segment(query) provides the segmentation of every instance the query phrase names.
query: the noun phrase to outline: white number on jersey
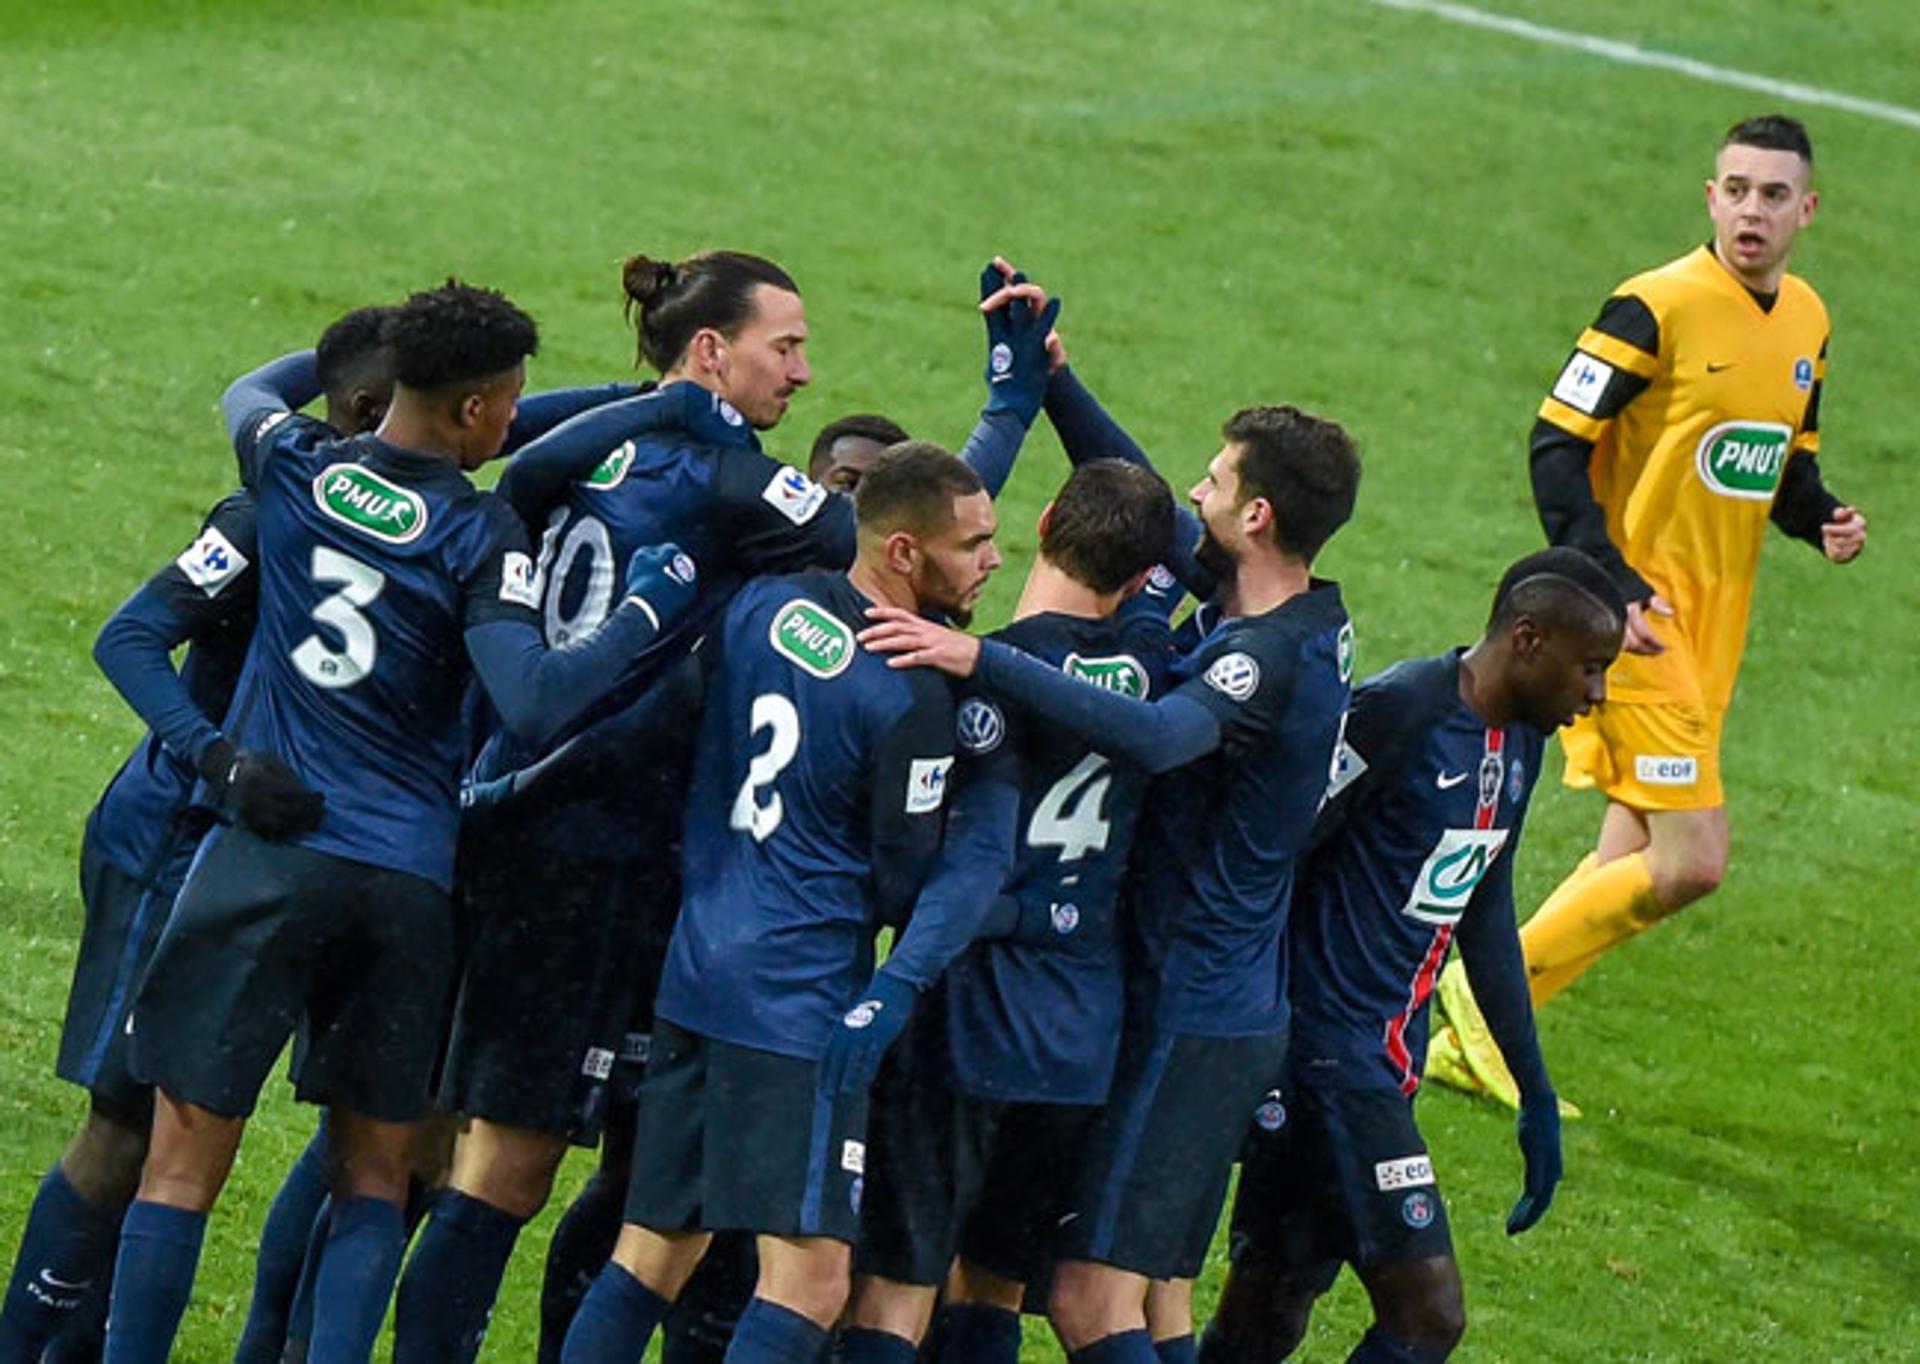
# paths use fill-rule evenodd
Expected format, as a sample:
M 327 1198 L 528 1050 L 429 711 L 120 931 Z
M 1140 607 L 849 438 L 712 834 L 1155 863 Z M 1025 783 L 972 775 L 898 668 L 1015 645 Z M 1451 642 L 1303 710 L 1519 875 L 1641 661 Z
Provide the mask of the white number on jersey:
M 375 630 L 360 610 L 378 598 L 386 582 L 384 574 L 326 545 L 314 546 L 310 572 L 315 583 L 340 584 L 342 589 L 321 600 L 311 611 L 312 620 L 339 633 L 345 645 L 339 652 L 330 648 L 318 634 L 310 635 L 291 652 L 291 661 L 306 679 L 326 689 L 341 689 L 357 684 L 373 671 L 378 648 Z
M 545 589 L 544 624 L 548 647 L 558 648 L 597 629 L 612 609 L 614 590 L 614 557 L 606 525 L 593 516 L 581 516 L 567 531 L 555 550 L 559 524 L 566 512 L 562 508 L 544 534 L 535 581 Z M 562 614 L 561 599 L 573 567 L 582 554 L 586 556 L 584 589 L 571 614 Z
M 750 760 L 747 776 L 740 787 L 732 807 L 729 822 L 731 828 L 750 833 L 757 842 L 763 842 L 779 827 L 785 812 L 779 792 L 768 791 L 764 805 L 760 799 L 760 788 L 769 787 L 796 755 L 800 741 L 800 721 L 796 709 L 787 697 L 778 693 L 763 693 L 753 700 L 750 716 L 750 737 L 765 729 L 771 731 L 767 749 Z
M 1110 828 L 1104 808 L 1112 777 L 1106 756 L 1091 752 L 1048 790 L 1035 809 L 1025 837 L 1030 848 L 1057 847 L 1060 862 L 1076 861 L 1090 852 L 1106 850 Z

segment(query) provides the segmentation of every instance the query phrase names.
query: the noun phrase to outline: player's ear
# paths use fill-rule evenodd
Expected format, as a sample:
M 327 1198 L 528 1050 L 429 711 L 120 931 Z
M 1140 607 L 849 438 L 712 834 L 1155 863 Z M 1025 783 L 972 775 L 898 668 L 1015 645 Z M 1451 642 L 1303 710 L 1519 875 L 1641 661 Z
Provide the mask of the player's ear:
M 1041 513 L 1037 525 L 1037 534 L 1039 538 L 1044 539 L 1049 531 L 1054 512 L 1054 502 L 1050 500 Z
M 698 329 L 689 343 L 687 355 L 687 367 L 689 371 L 716 374 L 723 372 L 725 367 L 725 341 L 718 331 L 712 328 Z
M 1532 617 L 1523 614 L 1516 617 L 1510 629 L 1509 640 L 1511 651 L 1518 658 L 1531 661 L 1539 656 L 1546 646 L 1546 636 Z
M 919 558 L 919 547 L 914 536 L 909 531 L 899 530 L 888 535 L 884 543 L 886 562 L 890 570 L 904 577 L 911 576 L 917 566 Z
M 1275 510 L 1271 501 L 1263 496 L 1255 496 L 1247 500 L 1241 511 L 1243 530 L 1250 536 L 1272 529 L 1275 523 Z
M 478 392 L 469 392 L 458 398 L 455 413 L 456 424 L 463 428 L 476 425 L 482 417 L 486 401 L 485 394 Z
M 376 392 L 369 389 L 356 387 L 352 392 L 348 405 L 353 420 L 361 430 L 375 430 L 383 420 L 390 402 L 390 395 Z

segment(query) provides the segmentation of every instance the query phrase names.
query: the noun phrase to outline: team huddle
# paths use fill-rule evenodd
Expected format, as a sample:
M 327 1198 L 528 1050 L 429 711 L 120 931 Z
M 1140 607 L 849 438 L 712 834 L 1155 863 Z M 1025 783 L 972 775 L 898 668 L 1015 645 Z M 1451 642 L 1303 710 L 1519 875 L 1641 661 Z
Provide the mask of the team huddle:
M 1534 1032 L 1534 1005 L 1681 898 L 1672 811 L 1718 809 L 1717 744 L 1765 514 L 1844 561 L 1864 544 L 1865 520 L 1825 491 L 1815 462 L 1825 314 L 1784 267 L 1786 238 L 1715 209 L 1716 242 L 1612 297 L 1542 408 L 1532 470 L 1551 545 L 1505 570 L 1478 640 L 1354 681 L 1354 623 L 1313 560 L 1355 512 L 1361 459 L 1339 423 L 1286 404 L 1232 412 L 1204 476 L 1182 500 L 1069 364 L 1057 298 L 999 259 L 981 275 L 988 401 L 958 454 L 866 413 L 824 427 L 804 474 L 760 448 L 810 375 L 801 289 L 776 263 L 735 251 L 626 262 L 622 288 L 652 382 L 522 394 L 536 325 L 500 293 L 455 282 L 337 320 L 317 343 L 236 380 L 222 401 L 241 486 L 101 630 L 95 658 L 150 729 L 89 816 L 81 866 L 87 918 L 57 1068 L 91 1095 L 88 1118 L 37 1194 L 0 1313 L 0 1361 L 166 1360 L 188 1303 L 207 1226 L 257 1098 L 289 1040 L 295 1092 L 325 1115 L 268 1213 L 236 1361 L 368 1360 L 391 1303 L 397 1362 L 473 1360 L 521 1230 L 544 1205 L 570 1145 L 598 1146 L 600 1166 L 554 1231 L 539 1308 L 542 1361 L 638 1361 L 658 1333 L 667 1361 L 1017 1361 L 1023 1311 L 1040 1312 L 1082 1364 L 1284 1359 L 1344 1264 L 1365 1282 L 1376 1315 L 1352 1360 L 1444 1360 L 1465 1330 L 1459 1267 L 1414 1104 L 1434 1037 L 1433 1075 L 1514 1105 L 1525 1179 L 1506 1228 L 1521 1233 L 1546 1213 L 1561 1176 L 1561 1107 Z M 1569 772 L 1614 802 L 1597 854 L 1572 879 L 1581 928 L 1517 929 L 1512 866 L 1549 737 L 1573 723 Z M 1069 457 L 1009 623 L 965 633 L 1000 558 L 994 500 L 1043 413 Z M 1778 211 L 1775 164 L 1811 215 L 1811 148 L 1793 121 L 1768 117 L 1731 131 L 1716 175 Z M 1673 393 L 1666 366 L 1698 364 L 1683 319 L 1701 295 L 1759 318 L 1740 393 Z M 1686 552 L 1747 556 L 1729 615 L 1660 529 L 1686 477 L 1700 481 Z M 1678 756 L 1664 698 L 1633 682 L 1616 727 L 1608 674 L 1709 689 L 1710 731 Z M 1239 1167 L 1229 1274 L 1214 1319 L 1197 1335 L 1190 1299 Z M 1618 933 L 1595 941 L 1594 885 L 1623 898 Z M 1682 760 L 1707 805 L 1674 803 Z M 467 475 L 508 454 L 492 492 Z

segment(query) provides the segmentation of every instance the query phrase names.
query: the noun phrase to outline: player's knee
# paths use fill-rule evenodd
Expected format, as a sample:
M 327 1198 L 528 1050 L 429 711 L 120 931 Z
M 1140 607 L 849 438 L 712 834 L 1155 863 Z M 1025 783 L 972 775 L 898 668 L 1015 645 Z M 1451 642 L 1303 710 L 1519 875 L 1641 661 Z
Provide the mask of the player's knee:
M 1057 1334 L 1070 1352 L 1124 1329 L 1144 1327 L 1144 1291 L 1126 1293 L 1122 1302 L 1116 1277 L 1130 1290 L 1137 1281 L 1130 1276 L 1117 1276 L 1098 1265 L 1074 1260 L 1058 1266 L 1050 1289 L 1047 1314 Z
M 1396 1294 L 1391 1302 L 1375 1302 L 1381 1327 L 1394 1337 L 1431 1354 L 1443 1356 L 1456 1347 L 1466 1329 L 1464 1302 L 1455 1284 L 1432 1283 L 1417 1292 Z
M 72 1185 L 90 1204 L 104 1208 L 122 1206 L 130 1202 L 138 1185 L 147 1151 L 148 1125 L 96 1102 L 61 1159 L 62 1170 Z
M 567 1148 L 564 1139 L 526 1129 L 505 1126 L 477 1119 L 455 1148 L 451 1184 L 462 1192 L 523 1220 L 537 1215 L 550 1197 L 556 1172 Z
M 1656 869 L 1655 894 L 1661 918 L 1709 895 L 1721 885 L 1726 869 L 1725 853 L 1716 854 L 1710 849 L 1697 854 L 1671 859 L 1669 865 Z
M 851 1248 L 843 1243 L 813 1237 L 798 1242 L 778 1238 L 761 1238 L 760 1270 L 755 1295 L 800 1314 L 828 1330 L 839 1320 L 847 1303 L 851 1286 Z

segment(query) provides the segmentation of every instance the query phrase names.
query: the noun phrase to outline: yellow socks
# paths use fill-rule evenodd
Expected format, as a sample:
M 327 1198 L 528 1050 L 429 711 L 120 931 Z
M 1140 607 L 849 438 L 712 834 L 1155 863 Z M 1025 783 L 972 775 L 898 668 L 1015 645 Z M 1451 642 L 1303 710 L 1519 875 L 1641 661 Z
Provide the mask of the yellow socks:
M 1528 968 L 1531 998 L 1536 1009 L 1571 984 L 1610 948 L 1634 936 L 1663 916 L 1643 851 L 1599 865 L 1590 853 L 1521 928 L 1520 938 Z

